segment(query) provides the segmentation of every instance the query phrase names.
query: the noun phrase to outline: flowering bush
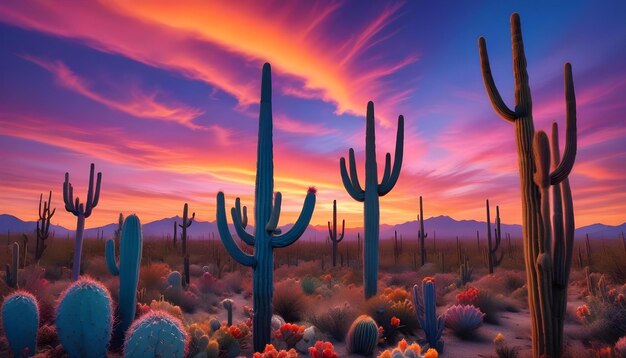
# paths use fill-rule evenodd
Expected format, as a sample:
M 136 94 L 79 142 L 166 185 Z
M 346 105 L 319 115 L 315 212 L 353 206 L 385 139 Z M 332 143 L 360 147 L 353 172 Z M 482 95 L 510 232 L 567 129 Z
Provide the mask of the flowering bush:
M 314 346 L 309 348 L 309 356 L 312 358 L 338 358 L 338 354 L 334 351 L 334 347 L 331 342 L 317 341 Z
M 293 348 L 288 351 L 283 350 L 277 351 L 272 344 L 267 344 L 263 352 L 258 352 L 254 353 L 253 358 L 298 358 L 298 353 Z
M 396 358 L 411 357 L 434 358 L 438 358 L 438 353 L 435 349 L 429 348 L 422 356 L 421 352 L 422 350 L 418 343 L 413 343 L 409 345 L 405 339 L 403 339 L 398 343 L 397 347 L 392 350 L 386 350 L 382 352 L 378 355 L 378 358 Z
M 583 321 L 583 322 L 587 322 L 589 319 L 591 315 L 591 313 L 588 306 L 585 304 L 583 304 L 576 309 L 576 313 L 577 317 Z
M 471 305 L 475 304 L 478 299 L 479 291 L 477 288 L 473 287 L 468 287 L 466 290 L 456 295 L 457 302 L 461 305 Z
M 296 324 L 284 323 L 275 333 L 275 337 L 285 342 L 288 347 L 292 348 L 303 338 L 304 334 L 305 327 Z

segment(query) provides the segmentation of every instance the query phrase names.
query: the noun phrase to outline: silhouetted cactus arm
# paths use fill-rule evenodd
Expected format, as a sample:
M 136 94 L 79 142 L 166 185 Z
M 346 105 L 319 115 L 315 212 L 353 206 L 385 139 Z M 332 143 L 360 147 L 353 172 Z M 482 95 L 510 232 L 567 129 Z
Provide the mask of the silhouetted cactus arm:
M 314 210 L 316 198 L 315 194 L 316 192 L 314 188 L 309 188 L 302 210 L 297 220 L 292 228 L 284 234 L 272 237 L 271 242 L 273 248 L 282 248 L 290 245 L 298 239 L 304 232 L 309 224 L 311 218 Z
M 272 233 L 277 232 L 277 228 L 280 217 L 281 208 L 282 202 L 282 194 L 276 191 L 274 199 L 274 204 L 272 207 L 271 214 L 269 220 L 266 225 L 266 232 Z
M 94 177 L 95 165 L 92 163 L 90 167 L 90 175 L 87 199 L 85 207 L 85 218 L 89 217 L 92 211 L 92 209 L 96 207 L 99 201 L 99 197 L 101 184 L 101 178 L 102 174 L 99 172 L 97 175 L 95 190 L 95 195 L 94 192 Z
M 571 64 L 567 62 L 564 66 L 564 79 L 566 110 L 566 137 L 565 150 L 562 159 L 559 164 L 550 175 L 550 184 L 555 185 L 560 183 L 568 176 L 572 169 L 575 161 L 577 148 L 576 103 Z
M 509 108 L 504 102 L 498 90 L 492 75 L 486 46 L 486 42 L 484 38 L 480 36 L 479 41 L 479 51 L 483 81 L 489 98 L 493 108 L 501 117 L 509 121 L 514 121 L 517 117 L 515 112 Z
M 562 195 L 560 185 L 552 185 L 552 196 L 553 214 L 552 218 L 554 242 L 553 247 L 554 251 L 553 255 L 554 259 L 554 278 L 557 285 L 561 285 L 561 280 L 563 276 L 565 265 L 564 255 L 565 249 L 565 245 L 563 219 L 563 214 L 562 205 L 563 207 Z M 558 143 L 558 127 L 556 123 L 553 122 L 551 136 L 551 146 L 552 168 L 557 168 L 560 162 L 560 153 Z
M 363 202 L 365 198 L 365 194 L 363 189 L 362 189 L 358 180 L 358 176 L 356 170 L 354 154 L 354 151 L 351 147 L 349 151 L 350 167 L 350 176 L 346 168 L 345 158 L 342 157 L 340 160 L 340 170 L 343 184 L 346 190 L 351 197 L 355 200 L 359 202 Z
M 245 231 L 247 224 L 248 219 L 247 216 L 247 209 L 244 205 L 243 210 L 243 218 L 242 214 L 240 202 L 240 198 L 236 198 L 235 207 L 231 209 L 231 214 L 233 221 L 233 225 L 236 231 L 239 238 L 247 244 L 253 246 L 254 244 L 254 236 L 251 234 Z
M 342 230 L 340 235 L 337 239 L 337 241 L 338 243 L 342 241 L 344 237 L 345 229 L 345 220 L 346 219 L 342 220 Z
M 106 263 L 109 271 L 112 275 L 117 276 L 119 275 L 119 267 L 116 261 L 115 256 L 115 243 L 112 239 L 108 239 L 105 245 L 105 253 Z
M 228 227 L 226 217 L 224 196 L 223 192 L 218 192 L 217 197 L 217 223 L 220 236 L 225 248 L 233 258 L 236 261 L 242 265 L 252 267 L 256 265 L 256 259 L 252 256 L 245 253 L 238 246 L 233 239 Z
M 73 188 L 70 182 L 69 184 L 69 173 L 65 172 L 65 178 L 63 186 L 63 195 L 66 211 L 70 212 L 76 215 L 78 214 L 75 205 L 74 206 L 73 189 Z
M 398 124 L 393 168 L 389 176 L 384 175 L 380 185 L 378 187 L 378 191 L 379 195 L 384 196 L 392 190 L 396 183 L 399 177 L 401 169 L 403 157 L 404 122 L 404 118 L 401 114 L 398 119 Z M 390 154 L 387 152 L 385 168 L 385 174 L 389 171 L 390 159 Z

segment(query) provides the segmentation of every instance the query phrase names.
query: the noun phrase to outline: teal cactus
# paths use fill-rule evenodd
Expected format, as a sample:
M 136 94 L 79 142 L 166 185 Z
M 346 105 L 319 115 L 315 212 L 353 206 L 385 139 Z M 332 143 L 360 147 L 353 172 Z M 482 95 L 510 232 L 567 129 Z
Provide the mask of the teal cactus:
M 413 290 L 413 300 L 419 323 L 425 334 L 429 347 L 436 349 L 439 353 L 443 352 L 444 343 L 441 338 L 445 323 L 445 317 L 441 316 L 437 317 L 436 312 L 436 292 L 434 279 L 430 277 L 423 278 L 421 290 L 418 285 L 414 285 Z
M 346 337 L 346 348 L 349 354 L 359 354 L 367 356 L 371 356 L 378 343 L 379 335 L 378 327 L 374 319 L 367 315 L 362 315 L 357 317 L 350 327 Z
M 282 233 L 278 227 L 281 208 L 282 193 L 276 192 L 274 196 L 272 122 L 271 89 L 271 68 L 267 62 L 263 67 L 259 123 L 256 182 L 255 191 L 255 235 L 248 233 L 242 225 L 242 217 L 238 198 L 235 207 L 231 211 L 235 228 L 239 238 L 247 244 L 254 247 L 254 254 L 250 255 L 243 252 L 235 242 L 229 230 L 226 217 L 224 192 L 217 193 L 217 223 L 222 242 L 229 253 L 237 262 L 245 266 L 252 267 L 253 273 L 253 335 L 254 351 L 262 351 L 270 341 L 271 335 L 271 323 L 274 285 L 273 287 L 274 249 L 286 247 L 295 242 L 305 231 L 309 223 L 314 210 L 316 189 L 312 187 L 308 190 L 301 214 L 289 232 Z
M 496 216 L 494 234 L 495 238 L 495 242 L 492 243 L 491 227 L 490 216 L 490 209 L 489 200 L 486 200 L 487 230 L 487 240 L 488 246 L 485 252 L 487 256 L 486 259 L 488 266 L 489 273 L 493 274 L 495 267 L 499 266 L 503 258 L 504 250 L 500 250 L 500 254 L 497 258 L 497 252 L 500 246 L 501 240 L 501 230 L 499 210 L 499 206 L 496 206 Z
M 178 271 L 171 271 L 166 278 L 167 287 L 164 292 L 164 295 L 167 300 L 175 302 L 179 302 L 178 301 L 182 295 L 183 291 L 183 278 L 182 274 Z
M 43 194 L 40 194 L 39 209 L 38 213 L 39 217 L 36 224 L 36 235 L 37 235 L 35 251 L 35 260 L 39 261 L 42 256 L 44 251 L 48 247 L 45 243 L 49 236 L 49 229 L 52 216 L 56 213 L 56 208 L 51 211 L 50 212 L 52 191 L 50 191 L 48 201 L 43 201 Z
M 11 246 L 12 256 L 12 260 L 11 264 L 5 264 L 5 269 L 6 273 L 5 280 L 7 286 L 14 288 L 18 288 L 19 268 L 19 249 L 20 251 L 19 244 L 15 241 Z
M 16 291 L 5 297 L 2 307 L 2 321 L 3 329 L 7 338 L 11 351 L 15 357 L 31 356 L 36 353 L 37 339 L 37 335 L 39 323 L 39 311 L 37 299 L 31 293 L 24 291 Z
M 231 326 L 232 324 L 232 317 L 233 305 L 234 301 L 231 299 L 225 299 L 221 302 L 223 306 L 227 311 L 227 326 Z
M 155 358 L 160 357 L 183 358 L 186 353 L 189 337 L 180 320 L 162 311 L 152 311 L 142 316 L 131 325 L 127 332 L 124 348 L 124 357 L 129 358 Z
M 420 229 L 418 231 L 418 235 L 420 255 L 420 265 L 423 266 L 426 262 L 426 255 L 425 240 L 429 235 L 425 232 L 424 223 L 422 196 L 419 196 L 419 214 L 417 218 L 419 222 Z
M 189 285 L 190 281 L 189 265 L 190 265 L 189 259 L 189 255 L 187 251 L 187 241 L 188 239 L 187 234 L 187 230 L 192 224 L 195 217 L 195 211 L 189 219 L 188 212 L 188 205 L 186 202 L 184 205 L 182 222 L 178 226 L 182 229 L 181 234 L 182 249 L 183 263 L 183 276 L 184 280 L 182 282 L 184 286 Z M 174 237 L 174 246 L 176 240 Z
M 70 212 L 77 217 L 77 227 L 76 231 L 72 275 L 72 280 L 77 280 L 80 275 L 81 267 L 81 260 L 85 219 L 91 215 L 93 209 L 98 205 L 102 175 L 98 172 L 94 191 L 94 175 L 95 167 L 92 162 L 90 169 L 90 176 L 86 203 L 80 203 L 78 197 L 74 198 L 73 187 L 69 181 L 69 173 L 65 173 L 65 180 L 63 186 L 63 194 L 66 211 Z
M 342 221 L 341 235 L 336 231 L 338 230 L 337 219 L 337 205 L 336 200 L 333 200 L 333 216 L 332 227 L 330 221 L 328 221 L 328 229 L 330 241 L 332 242 L 332 253 L 333 267 L 336 267 L 338 244 L 344 239 L 345 220 Z
M 135 214 L 127 217 L 122 226 L 119 252 L 119 266 L 115 260 L 115 241 L 111 239 L 107 240 L 105 250 L 106 261 L 109 270 L 112 275 L 120 277 L 120 285 L 118 303 L 118 310 L 120 319 L 120 323 L 116 325 L 112 343 L 115 348 L 120 347 L 124 338 L 125 332 L 130 326 L 134 320 L 137 302 L 137 290 L 141 260 L 142 250 L 142 233 L 140 220 Z
M 371 101 L 367 103 L 366 130 L 365 189 L 361 187 L 358 177 L 354 150 L 350 147 L 349 154 L 349 174 L 346 168 L 345 158 L 340 158 L 340 171 L 344 187 L 350 196 L 358 202 L 364 202 L 364 224 L 363 269 L 364 294 L 366 299 L 375 296 L 377 292 L 379 251 L 379 197 L 387 194 L 393 189 L 399 177 L 402 164 L 403 153 L 404 121 L 403 116 L 399 116 L 395 152 L 395 159 L 392 170 L 391 161 L 391 155 L 387 152 L 382 182 L 378 184 L 378 168 L 376 160 L 375 136 L 374 105 Z
M 70 358 L 79 357 L 91 357 L 98 358 L 107 356 L 107 348 L 111 335 L 113 322 L 111 297 L 109 291 L 100 283 L 87 277 L 83 277 L 69 286 L 60 296 L 60 302 L 56 311 L 56 323 L 59 340 Z

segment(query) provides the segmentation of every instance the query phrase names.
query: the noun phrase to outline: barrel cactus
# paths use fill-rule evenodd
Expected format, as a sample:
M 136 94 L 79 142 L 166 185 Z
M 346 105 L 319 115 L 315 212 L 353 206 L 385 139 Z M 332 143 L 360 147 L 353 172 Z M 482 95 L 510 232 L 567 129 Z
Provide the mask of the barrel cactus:
M 348 332 L 346 338 L 346 347 L 349 353 L 354 354 L 360 354 L 368 356 L 371 356 L 378 343 L 379 335 L 378 327 L 375 321 L 370 316 L 362 315 L 355 319 Z
M 60 296 L 60 302 L 56 311 L 56 322 L 59 339 L 63 347 L 70 357 L 106 357 L 113 324 L 111 296 L 108 290 L 100 283 L 87 277 L 82 277 L 67 288 Z
M 466 337 L 470 335 L 482 325 L 485 314 L 481 312 L 478 308 L 473 305 L 453 305 L 446 311 L 445 322 L 445 326 L 450 328 L 454 333 L 456 335 L 460 337 Z
M 35 297 L 27 291 L 16 291 L 6 297 L 2 305 L 2 318 L 3 328 L 7 338 L 11 351 L 15 357 L 28 356 L 34 355 L 36 351 L 37 341 L 37 334 L 39 322 L 39 314 L 38 303 Z
M 188 342 L 188 335 L 180 320 L 162 311 L 153 311 L 144 315 L 134 322 L 127 332 L 124 348 L 124 357 L 129 358 L 169 357 L 176 358 L 183 358 L 186 353 Z

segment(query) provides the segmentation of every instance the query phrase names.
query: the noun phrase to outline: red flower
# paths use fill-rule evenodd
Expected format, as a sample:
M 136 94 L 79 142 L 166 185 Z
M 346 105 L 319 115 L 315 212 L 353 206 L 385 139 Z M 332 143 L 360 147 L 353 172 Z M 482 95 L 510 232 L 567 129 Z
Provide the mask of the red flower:
M 314 346 L 309 348 L 309 354 L 311 358 L 338 358 L 338 354 L 334 351 L 334 347 L 331 342 L 317 341 Z
M 310 194 L 316 194 L 317 190 L 316 187 L 312 186 L 309 187 L 307 192 Z
M 395 317 L 395 316 L 391 318 L 390 322 L 392 327 L 396 328 L 399 327 L 400 323 L 400 319 L 396 318 L 398 317 Z
M 466 290 L 456 295 L 456 298 L 459 303 L 459 304 L 466 305 L 470 305 L 474 304 L 477 300 L 478 299 L 479 291 L 477 288 L 472 287 L 468 287 Z

